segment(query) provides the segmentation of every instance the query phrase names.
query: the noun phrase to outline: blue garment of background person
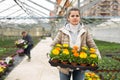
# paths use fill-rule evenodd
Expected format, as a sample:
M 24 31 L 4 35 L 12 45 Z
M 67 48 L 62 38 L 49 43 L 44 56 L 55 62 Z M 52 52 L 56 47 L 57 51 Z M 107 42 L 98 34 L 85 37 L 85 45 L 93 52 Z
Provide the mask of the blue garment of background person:
M 31 58 L 30 52 L 33 47 L 33 42 L 32 38 L 27 32 L 23 31 L 22 34 L 24 40 L 27 41 L 28 47 L 24 49 L 24 52 L 28 57 L 29 62 Z

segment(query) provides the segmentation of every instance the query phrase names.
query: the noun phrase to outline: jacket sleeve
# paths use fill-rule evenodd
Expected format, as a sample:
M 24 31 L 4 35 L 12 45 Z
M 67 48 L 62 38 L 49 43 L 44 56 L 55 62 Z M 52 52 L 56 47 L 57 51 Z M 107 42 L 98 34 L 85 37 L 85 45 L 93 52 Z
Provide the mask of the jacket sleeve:
M 86 38 L 86 42 L 89 48 L 95 48 L 96 49 L 96 53 L 101 60 L 101 58 L 100 51 L 98 49 L 93 39 L 91 34 L 90 34 L 88 30 L 87 31 Z
M 51 45 L 51 46 L 55 46 L 57 44 L 61 44 L 62 34 L 62 33 L 63 32 L 59 31 L 56 36 Z

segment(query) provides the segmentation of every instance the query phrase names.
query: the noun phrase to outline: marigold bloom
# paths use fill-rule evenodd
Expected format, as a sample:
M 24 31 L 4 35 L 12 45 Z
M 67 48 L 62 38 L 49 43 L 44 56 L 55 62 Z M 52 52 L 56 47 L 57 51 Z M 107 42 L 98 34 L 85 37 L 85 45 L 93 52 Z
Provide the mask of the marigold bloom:
M 97 75 L 94 76 L 97 78 L 99 78 L 99 76 Z
M 62 47 L 62 45 L 60 44 L 56 44 L 56 47 Z
M 74 49 L 73 48 L 72 53 L 76 53 L 78 51 Z
M 92 58 L 96 58 L 98 56 L 95 54 L 90 54 L 91 59 Z
M 80 56 L 79 54 L 80 58 L 87 58 L 87 54 L 84 52 L 80 52 Z
M 91 64 L 91 66 L 95 66 L 95 64 Z
M 90 48 L 90 53 L 95 53 L 96 51 L 94 48 Z
M 0 72 L 4 72 L 4 70 L 1 66 L 0 68 Z
M 60 53 L 59 50 L 55 49 L 53 49 L 52 52 L 54 55 L 58 55 Z
M 72 54 L 76 57 L 78 57 L 80 55 L 77 53 Z
M 78 50 L 78 46 L 73 46 L 74 51 L 75 50 Z
M 92 73 L 90 74 L 92 78 L 93 77 L 95 76 L 95 73 Z
M 101 80 L 99 76 L 93 72 L 86 72 L 85 75 L 85 80 Z
M 70 46 L 67 44 L 63 44 L 63 47 L 67 47 L 66 48 Z
M 90 76 L 88 72 L 84 74 L 87 76 L 88 78 Z
M 63 49 L 63 54 L 64 54 L 68 55 L 69 53 L 68 49 Z
M 88 50 L 87 47 L 82 47 L 82 50 L 86 50 L 84 51 Z
M 92 80 L 92 78 L 87 79 L 90 80 Z
M 61 50 L 60 47 L 58 47 L 54 48 L 60 51 Z

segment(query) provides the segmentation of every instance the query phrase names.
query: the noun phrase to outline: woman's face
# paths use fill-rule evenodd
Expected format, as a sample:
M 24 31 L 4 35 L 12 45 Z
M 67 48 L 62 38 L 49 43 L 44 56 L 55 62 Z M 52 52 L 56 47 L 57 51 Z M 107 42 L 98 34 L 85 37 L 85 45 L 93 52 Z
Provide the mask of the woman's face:
M 79 11 L 71 11 L 69 17 L 68 15 L 68 20 L 72 25 L 76 25 L 80 22 L 80 18 Z

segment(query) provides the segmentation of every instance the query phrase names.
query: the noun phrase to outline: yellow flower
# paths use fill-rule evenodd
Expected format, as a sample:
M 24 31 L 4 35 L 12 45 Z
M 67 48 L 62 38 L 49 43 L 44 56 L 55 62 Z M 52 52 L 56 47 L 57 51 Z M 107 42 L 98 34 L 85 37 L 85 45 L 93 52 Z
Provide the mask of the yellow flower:
M 53 49 L 52 52 L 54 55 L 58 55 L 60 53 L 59 50 L 55 49 Z
M 82 47 L 82 50 L 86 50 L 85 51 L 89 49 L 86 47 Z
M 60 44 L 56 44 L 56 47 L 62 47 L 62 45 Z
M 97 75 L 94 76 L 97 78 L 99 78 L 99 76 Z
M 87 54 L 84 52 L 80 52 L 80 56 L 79 54 L 80 58 L 87 58 Z
M 87 79 L 90 80 L 92 80 L 92 78 Z
M 0 72 L 4 72 L 4 70 L 1 66 L 0 68 Z
M 63 44 L 63 48 L 64 47 L 68 48 L 70 46 L 67 44 Z
M 91 66 L 95 66 L 95 64 L 91 64 Z
M 88 72 L 84 74 L 87 76 L 88 78 L 90 75 Z
M 85 75 L 85 80 L 100 80 L 100 77 L 96 74 L 93 72 L 86 72 Z
M 68 55 L 69 53 L 68 49 L 63 49 L 63 54 L 64 54 Z
M 90 48 L 90 53 L 95 53 L 96 51 L 94 48 Z
M 95 54 L 90 54 L 91 59 L 92 58 L 96 58 L 98 56 Z

